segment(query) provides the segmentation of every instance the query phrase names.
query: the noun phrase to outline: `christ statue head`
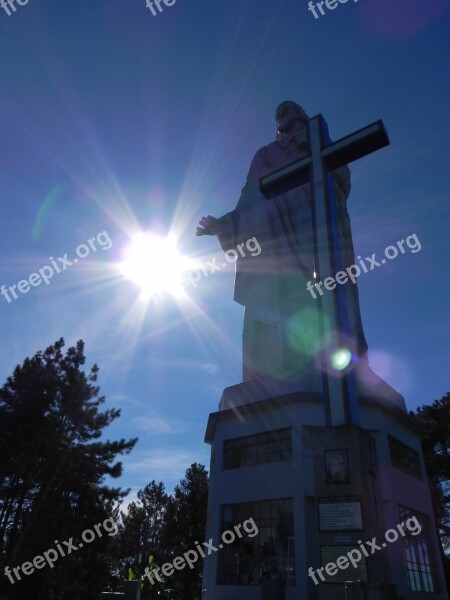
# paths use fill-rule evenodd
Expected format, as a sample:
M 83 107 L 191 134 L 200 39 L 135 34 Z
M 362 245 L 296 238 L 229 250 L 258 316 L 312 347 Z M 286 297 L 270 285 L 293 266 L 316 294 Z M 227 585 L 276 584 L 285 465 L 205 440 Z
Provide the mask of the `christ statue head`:
M 277 107 L 275 115 L 278 133 L 287 133 L 291 131 L 294 131 L 304 126 L 309 119 L 308 116 L 301 106 L 293 101 L 284 101 Z

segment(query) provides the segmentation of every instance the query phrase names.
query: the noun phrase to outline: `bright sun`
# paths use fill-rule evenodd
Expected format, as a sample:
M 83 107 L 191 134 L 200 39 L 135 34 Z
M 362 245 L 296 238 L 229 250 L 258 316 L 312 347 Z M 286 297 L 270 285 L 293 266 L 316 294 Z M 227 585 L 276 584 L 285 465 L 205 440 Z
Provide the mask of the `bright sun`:
M 179 254 L 174 238 L 170 237 L 164 238 L 149 234 L 142 233 L 135 236 L 125 251 L 123 260 L 120 265 L 121 272 L 140 287 L 142 295 L 149 298 L 158 293 L 168 293 L 176 297 L 184 296 L 183 284 L 183 274 L 189 267 L 191 261 Z

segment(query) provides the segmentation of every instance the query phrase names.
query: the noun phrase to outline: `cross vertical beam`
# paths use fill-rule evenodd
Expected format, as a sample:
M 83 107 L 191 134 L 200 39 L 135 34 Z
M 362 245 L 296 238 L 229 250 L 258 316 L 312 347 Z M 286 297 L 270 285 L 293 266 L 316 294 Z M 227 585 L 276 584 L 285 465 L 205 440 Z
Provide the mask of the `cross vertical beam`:
M 327 124 L 320 114 L 308 121 L 309 146 L 310 154 L 306 157 L 292 163 L 260 179 L 260 188 L 265 197 L 272 198 L 292 189 L 309 181 L 311 186 L 313 211 L 313 244 L 316 278 L 322 282 L 328 277 L 332 277 L 342 268 L 336 204 L 332 171 L 389 144 L 389 138 L 380 120 L 333 143 L 330 142 Z M 342 347 L 349 330 L 348 314 L 343 289 L 339 284 L 334 291 L 319 296 L 319 323 L 322 353 L 322 379 L 326 426 L 335 426 L 348 423 L 359 424 L 359 415 L 355 381 L 353 373 L 330 374 L 331 357 L 334 351 Z
M 346 309 L 343 286 L 337 285 L 334 291 L 318 296 L 322 359 L 322 381 L 324 397 L 325 421 L 327 426 L 349 423 L 359 424 L 359 415 L 356 388 L 353 373 L 334 374 L 330 372 L 333 352 L 344 347 L 343 340 L 349 333 L 348 314 Z M 333 177 L 322 155 L 324 146 L 329 142 L 328 128 L 322 116 L 318 116 L 309 122 L 309 135 L 311 159 L 311 176 L 313 219 L 313 244 L 316 279 L 323 282 L 327 277 L 335 275 L 342 267 L 340 252 L 339 235 Z

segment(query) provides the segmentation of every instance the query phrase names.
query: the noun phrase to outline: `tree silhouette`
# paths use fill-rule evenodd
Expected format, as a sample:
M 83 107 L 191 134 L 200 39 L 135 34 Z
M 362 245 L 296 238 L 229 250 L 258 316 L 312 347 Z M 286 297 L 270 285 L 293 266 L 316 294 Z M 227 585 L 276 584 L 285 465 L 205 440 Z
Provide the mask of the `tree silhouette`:
M 95 384 L 99 369 L 95 364 L 87 375 L 80 369 L 85 362 L 84 343 L 80 340 L 63 355 L 64 340 L 61 338 L 43 352 L 39 352 L 19 365 L 0 390 L 0 558 L 2 565 L 17 566 L 56 545 L 54 541 L 80 537 L 82 532 L 114 514 L 114 505 L 129 492 L 105 485 L 105 477 L 118 478 L 122 472 L 122 464 L 116 461 L 117 455 L 130 452 L 137 440 L 99 441 L 104 429 L 120 416 L 120 410 L 109 409 L 102 412 L 98 409 L 104 400 Z M 59 560 L 52 570 L 48 567 L 34 572 L 12 585 L 2 573 L 0 590 L 6 591 L 8 597 L 16 599 L 57 600 L 97 600 L 102 583 L 109 572 L 107 551 L 114 539 L 106 534 L 81 551 Z
M 169 498 L 165 514 L 164 523 L 161 535 L 162 543 L 167 559 L 171 561 L 178 556 L 182 556 L 187 551 L 195 548 L 195 542 L 202 543 L 205 539 L 206 518 L 208 485 L 208 475 L 203 465 L 194 463 L 186 471 L 185 477 L 175 488 L 174 495 Z M 199 558 L 192 569 L 186 567 L 173 576 L 171 582 L 171 588 L 173 592 L 173 597 L 179 600 L 197 600 L 201 598 L 201 578 L 203 561 Z
M 450 393 L 447 393 L 442 399 L 436 400 L 430 405 L 425 405 L 418 407 L 415 415 L 426 428 L 426 435 L 422 440 L 422 445 L 426 469 L 441 541 L 443 549 L 450 551 Z
M 157 484 L 154 480 L 137 492 L 137 502 L 132 502 L 128 505 L 127 512 L 122 514 L 123 527 L 119 539 L 120 549 L 119 568 L 121 573 L 126 574 L 131 567 L 136 578 L 141 578 L 144 574 L 145 569 L 149 564 L 161 566 L 164 560 L 161 548 L 161 531 L 164 520 L 165 510 L 168 500 L 168 496 L 165 492 L 163 483 Z M 152 587 L 148 579 L 144 578 L 143 583 L 143 590 L 150 597 L 154 597 L 163 600 L 166 596 L 165 591 L 167 586 L 161 585 L 155 580 Z
M 165 562 L 172 562 L 177 557 L 182 557 L 185 552 L 195 549 L 195 542 L 202 543 L 205 539 L 206 511 L 208 487 L 208 475 L 203 465 L 194 463 L 186 471 L 185 476 L 175 488 L 173 496 L 165 494 L 163 483 L 156 484 L 154 480 L 138 493 L 138 500 L 129 505 L 127 514 L 123 514 L 123 527 L 119 539 L 120 547 L 118 564 L 122 573 L 130 566 L 137 579 L 143 577 L 145 568 L 151 561 L 150 571 L 157 566 L 161 568 Z M 155 576 L 153 585 L 144 576 L 142 600 L 199 600 L 201 595 L 202 560 L 200 556 L 192 571 L 187 565 L 181 570 L 177 570 L 169 577 L 164 577 L 159 570 L 160 582 Z
M 417 408 L 415 415 L 426 428 L 426 434 L 422 441 L 422 446 L 425 464 L 437 526 L 442 548 L 444 569 L 446 574 L 447 587 L 450 591 L 450 393 L 448 393 L 439 400 L 435 400 L 431 405 L 424 405 Z

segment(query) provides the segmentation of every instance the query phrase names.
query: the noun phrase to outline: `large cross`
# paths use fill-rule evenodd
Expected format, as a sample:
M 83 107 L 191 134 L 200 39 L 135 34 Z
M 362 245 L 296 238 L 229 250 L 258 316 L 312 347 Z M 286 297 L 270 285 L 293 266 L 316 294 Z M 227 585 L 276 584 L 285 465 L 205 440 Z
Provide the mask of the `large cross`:
M 327 277 L 333 277 L 342 267 L 332 171 L 369 154 L 389 144 L 389 138 L 381 120 L 375 122 L 335 142 L 331 143 L 328 133 L 328 126 L 320 113 L 308 121 L 309 146 L 310 154 L 260 179 L 260 190 L 266 198 L 273 198 L 300 185 L 310 182 L 313 201 L 313 237 L 315 272 L 316 279 L 323 282 Z M 351 423 L 359 424 L 359 414 L 355 380 L 352 371 L 342 373 L 341 377 L 329 373 L 333 351 L 343 347 L 348 329 L 348 316 L 343 286 L 337 285 L 334 291 L 318 296 L 321 339 L 322 357 L 322 378 L 325 409 L 325 420 L 328 427 Z M 325 323 L 329 323 L 329 330 L 325 341 Z

